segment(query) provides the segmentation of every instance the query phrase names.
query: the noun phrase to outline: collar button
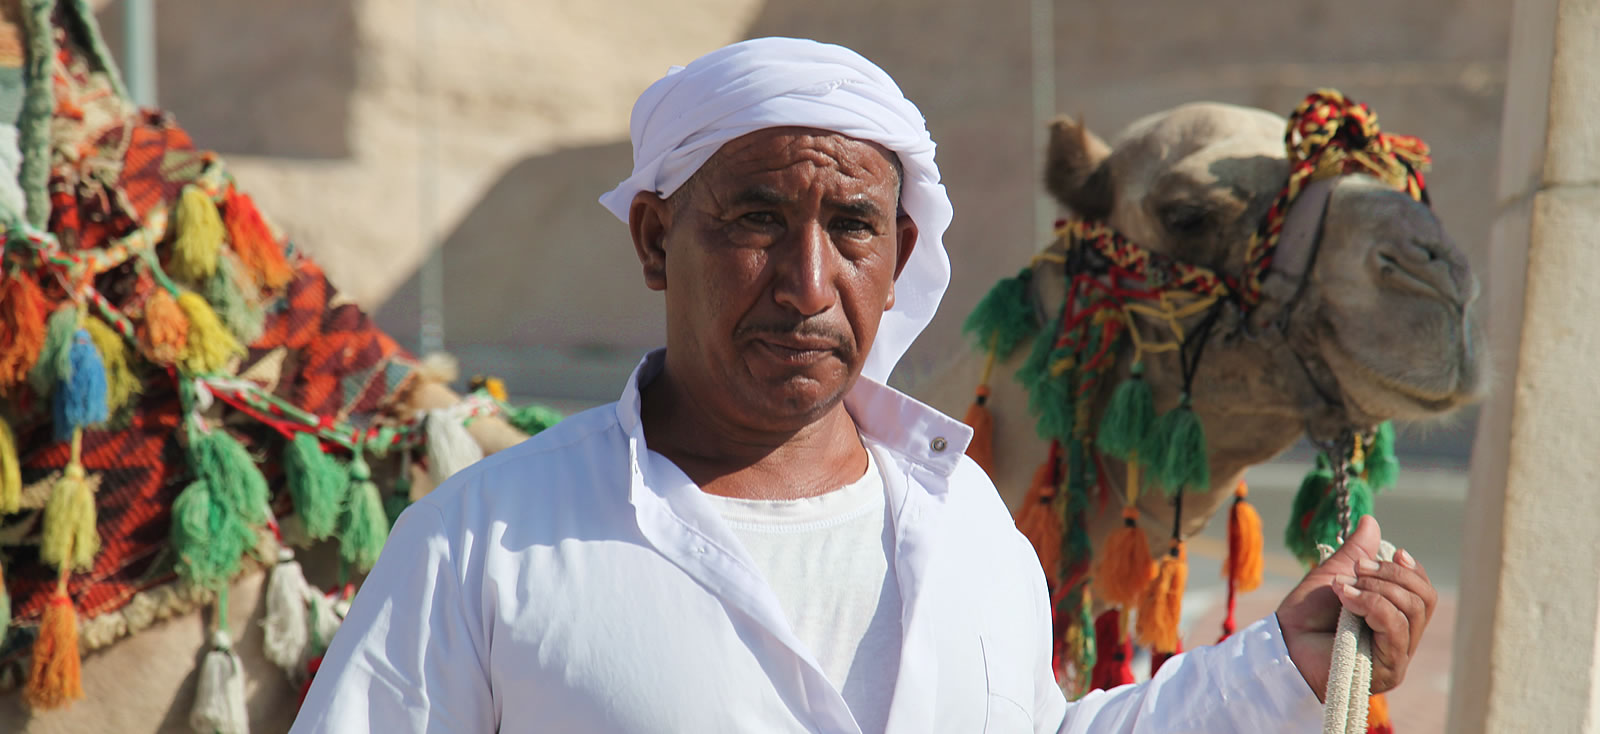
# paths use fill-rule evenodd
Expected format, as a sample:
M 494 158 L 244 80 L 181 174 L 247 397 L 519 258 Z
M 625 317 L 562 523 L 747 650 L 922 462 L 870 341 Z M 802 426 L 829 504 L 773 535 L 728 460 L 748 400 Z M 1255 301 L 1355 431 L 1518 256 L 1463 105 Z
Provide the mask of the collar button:
M 934 437 L 930 443 L 931 448 L 935 453 L 943 452 L 948 446 L 947 440 L 943 437 Z

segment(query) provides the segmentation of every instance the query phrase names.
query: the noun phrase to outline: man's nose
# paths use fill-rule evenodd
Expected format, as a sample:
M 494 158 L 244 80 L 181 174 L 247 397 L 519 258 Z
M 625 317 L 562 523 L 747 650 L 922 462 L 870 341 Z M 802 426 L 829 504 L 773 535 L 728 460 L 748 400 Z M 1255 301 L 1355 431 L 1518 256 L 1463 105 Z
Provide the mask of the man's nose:
M 813 221 L 791 231 L 788 240 L 781 245 L 777 270 L 774 296 L 778 303 L 806 316 L 816 315 L 830 309 L 837 302 L 837 292 L 834 280 L 838 254 L 824 226 L 818 222 Z

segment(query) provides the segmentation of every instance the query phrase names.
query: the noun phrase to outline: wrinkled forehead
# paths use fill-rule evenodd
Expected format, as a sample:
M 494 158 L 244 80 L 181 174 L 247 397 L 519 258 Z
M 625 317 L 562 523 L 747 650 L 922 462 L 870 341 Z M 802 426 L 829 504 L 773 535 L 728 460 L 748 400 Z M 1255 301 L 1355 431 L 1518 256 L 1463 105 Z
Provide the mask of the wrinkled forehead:
M 1284 141 L 1285 119 L 1261 110 L 1217 103 L 1199 103 L 1182 106 L 1135 121 L 1113 140 L 1111 161 L 1113 178 L 1124 195 L 1137 196 L 1158 187 L 1164 177 L 1179 176 L 1199 183 L 1216 182 L 1255 189 L 1254 184 L 1275 184 L 1287 170 Z
M 700 170 L 715 169 L 734 173 L 747 174 L 778 171 L 801 163 L 835 168 L 852 177 L 893 181 L 899 177 L 900 163 L 895 154 L 876 142 L 858 139 L 830 130 L 806 127 L 776 127 L 754 131 L 724 143 L 707 161 Z

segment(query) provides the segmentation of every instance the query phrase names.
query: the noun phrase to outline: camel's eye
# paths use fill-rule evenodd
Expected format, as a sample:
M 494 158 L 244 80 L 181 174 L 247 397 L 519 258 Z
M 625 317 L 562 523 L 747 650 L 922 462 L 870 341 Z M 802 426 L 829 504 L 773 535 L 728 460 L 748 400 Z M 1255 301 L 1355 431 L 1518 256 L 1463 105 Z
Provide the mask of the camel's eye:
M 1161 209 L 1160 216 L 1163 226 L 1172 234 L 1179 237 L 1194 237 L 1204 235 L 1211 231 L 1215 225 L 1213 214 L 1208 208 L 1191 203 L 1174 203 Z

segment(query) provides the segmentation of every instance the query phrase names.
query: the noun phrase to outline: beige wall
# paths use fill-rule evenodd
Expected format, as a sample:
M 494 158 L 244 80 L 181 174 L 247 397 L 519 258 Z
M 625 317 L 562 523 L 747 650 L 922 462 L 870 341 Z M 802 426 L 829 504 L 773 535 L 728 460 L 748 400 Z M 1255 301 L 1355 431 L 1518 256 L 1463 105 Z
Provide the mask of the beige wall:
M 1450 730 L 1456 732 L 1600 732 L 1600 630 L 1600 538 L 1592 524 L 1600 514 L 1600 458 L 1591 445 L 1600 428 L 1600 379 L 1591 367 L 1600 356 L 1600 332 L 1593 327 L 1594 298 L 1600 297 L 1600 251 L 1594 238 L 1600 230 L 1600 191 L 1595 184 L 1600 165 L 1600 127 L 1591 116 L 1600 100 L 1600 3 L 1593 0 L 1518 0 L 1514 17 L 1498 202 L 1488 281 L 1493 342 L 1504 358 L 1498 391 L 1485 409 L 1474 454 L 1464 562 L 1474 571 L 1464 575 L 1455 651 Z

